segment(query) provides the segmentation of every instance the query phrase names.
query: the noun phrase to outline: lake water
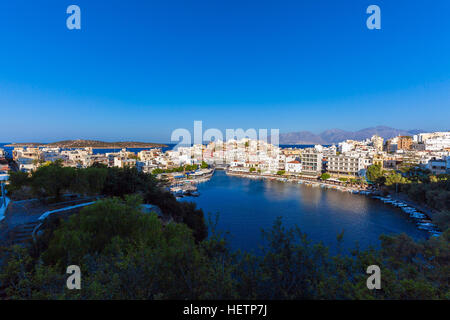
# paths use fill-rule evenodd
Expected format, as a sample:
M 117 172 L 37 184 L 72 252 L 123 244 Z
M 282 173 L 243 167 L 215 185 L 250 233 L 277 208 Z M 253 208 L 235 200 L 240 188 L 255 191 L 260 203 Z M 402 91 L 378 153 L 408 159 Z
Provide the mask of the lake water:
M 336 235 L 344 230 L 344 248 L 348 250 L 354 247 L 355 242 L 359 242 L 361 248 L 365 248 L 370 245 L 379 246 L 381 241 L 377 240 L 381 234 L 405 233 L 416 239 L 426 237 L 426 233 L 417 229 L 415 225 L 400 209 L 390 206 L 370 197 L 316 187 L 310 187 L 293 183 L 264 180 L 253 180 L 244 178 L 228 176 L 224 171 L 217 171 L 210 181 L 199 185 L 200 196 L 196 198 L 185 198 L 186 201 L 193 201 L 207 213 L 220 213 L 218 227 L 222 231 L 230 231 L 229 239 L 232 248 L 254 251 L 262 244 L 261 237 L 261 228 L 269 229 L 277 217 L 282 216 L 284 226 L 291 226 L 298 225 L 302 231 L 306 233 L 310 239 L 317 242 L 322 240 L 334 252 L 336 248 Z

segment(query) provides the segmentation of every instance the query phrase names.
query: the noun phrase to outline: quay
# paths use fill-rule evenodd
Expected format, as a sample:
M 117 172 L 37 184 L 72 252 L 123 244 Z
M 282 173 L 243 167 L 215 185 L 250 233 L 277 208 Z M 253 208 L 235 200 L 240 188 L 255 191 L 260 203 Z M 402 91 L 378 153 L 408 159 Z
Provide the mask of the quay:
M 289 182 L 303 184 L 307 186 L 327 188 L 353 193 L 370 194 L 372 193 L 372 189 L 369 187 L 356 186 L 352 185 L 350 186 L 344 182 L 331 180 L 319 180 L 315 177 L 295 176 L 291 176 L 285 177 L 277 175 L 265 175 L 248 173 L 234 172 L 226 170 L 227 175 L 245 178 L 254 179 L 265 179 L 284 182 Z

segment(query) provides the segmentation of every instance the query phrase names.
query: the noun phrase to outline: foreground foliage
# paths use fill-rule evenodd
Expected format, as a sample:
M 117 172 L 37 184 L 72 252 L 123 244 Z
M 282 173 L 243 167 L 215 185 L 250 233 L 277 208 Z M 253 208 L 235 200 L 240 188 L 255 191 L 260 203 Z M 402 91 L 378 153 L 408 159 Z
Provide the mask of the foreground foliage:
M 7 257 L 0 274 L 0 282 L 3 289 L 4 298 L 25 299 L 301 299 L 450 299 L 448 281 L 450 275 L 449 264 L 449 230 L 440 237 L 416 243 L 406 235 L 381 237 L 381 249 L 355 250 L 350 256 L 339 253 L 333 256 L 322 243 L 313 243 L 298 228 L 286 229 L 278 218 L 271 229 L 263 232 L 264 248 L 262 254 L 257 256 L 246 253 L 230 251 L 224 238 L 216 232 L 212 223 L 210 238 L 196 242 L 193 231 L 183 223 L 161 221 L 156 215 L 142 213 L 140 208 L 141 198 L 137 196 L 126 196 L 122 198 L 106 199 L 86 208 L 66 221 L 57 221 L 47 228 L 39 243 L 30 250 L 20 247 L 8 248 L 2 255 Z M 71 264 L 80 265 L 82 274 L 82 290 L 66 290 L 66 267 Z M 374 264 L 379 265 L 382 271 L 382 290 L 368 290 L 366 286 L 366 267 Z M 339 248 L 343 234 L 337 238 Z

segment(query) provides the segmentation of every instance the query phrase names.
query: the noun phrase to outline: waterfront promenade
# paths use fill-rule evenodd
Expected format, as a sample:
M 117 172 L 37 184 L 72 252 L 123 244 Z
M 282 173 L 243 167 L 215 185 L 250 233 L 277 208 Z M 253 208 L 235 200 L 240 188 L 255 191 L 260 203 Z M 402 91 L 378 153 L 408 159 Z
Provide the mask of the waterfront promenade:
M 315 177 L 297 176 L 263 175 L 256 173 L 248 173 L 234 172 L 229 170 L 225 170 L 227 175 L 245 178 L 254 179 L 265 179 L 299 183 L 303 183 L 307 185 L 320 186 L 349 192 L 372 191 L 371 187 L 365 186 L 357 185 L 339 181 L 333 180 L 320 180 Z

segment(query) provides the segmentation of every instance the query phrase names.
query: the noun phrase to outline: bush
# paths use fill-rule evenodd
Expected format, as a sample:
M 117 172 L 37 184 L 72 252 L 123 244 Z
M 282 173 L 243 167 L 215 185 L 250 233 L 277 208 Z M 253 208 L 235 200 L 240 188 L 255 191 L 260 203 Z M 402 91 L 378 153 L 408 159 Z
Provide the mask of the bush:
M 321 178 L 320 176 L 321 180 L 327 180 L 331 178 L 331 175 L 328 173 L 322 173 Z

